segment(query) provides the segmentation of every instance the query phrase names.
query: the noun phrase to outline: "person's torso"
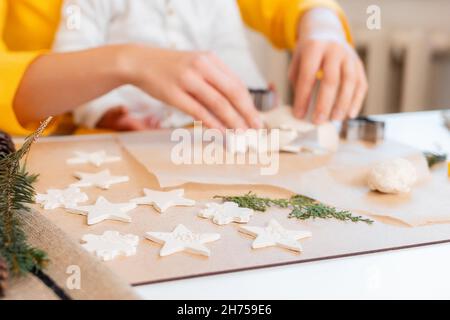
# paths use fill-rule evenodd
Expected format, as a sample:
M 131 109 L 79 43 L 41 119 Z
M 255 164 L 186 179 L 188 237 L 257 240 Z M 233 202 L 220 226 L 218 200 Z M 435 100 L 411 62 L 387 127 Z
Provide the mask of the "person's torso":
M 221 23 L 217 21 L 217 12 L 220 8 L 219 4 L 221 0 L 150 0 L 128 0 L 123 2 L 119 12 L 111 19 L 108 32 L 106 39 L 108 44 L 126 43 L 133 42 L 149 44 L 164 48 L 183 50 L 205 50 L 212 49 L 214 31 L 213 29 L 216 23 Z M 222 23 L 228 23 L 224 20 Z

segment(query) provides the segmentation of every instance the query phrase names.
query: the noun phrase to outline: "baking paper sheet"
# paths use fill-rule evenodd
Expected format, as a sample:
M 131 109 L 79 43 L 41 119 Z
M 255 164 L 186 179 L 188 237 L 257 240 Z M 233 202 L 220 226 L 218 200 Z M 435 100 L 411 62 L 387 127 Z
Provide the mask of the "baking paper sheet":
M 69 213 L 62 209 L 50 211 L 38 210 L 66 232 L 77 243 L 85 233 L 101 234 L 108 229 L 138 235 L 141 239 L 136 256 L 105 262 L 112 270 L 132 284 L 140 284 L 235 271 L 348 256 L 450 241 L 450 224 L 436 224 L 412 228 L 396 221 L 378 217 L 375 223 L 371 225 L 330 220 L 302 221 L 287 218 L 288 210 L 274 209 L 264 213 L 258 213 L 252 220 L 250 225 L 263 226 L 272 218 L 276 218 L 286 228 L 308 230 L 313 234 L 312 238 L 302 241 L 304 252 L 299 254 L 280 248 L 251 249 L 252 238 L 239 232 L 237 225 L 217 226 L 208 221 L 197 217 L 198 212 L 205 202 L 209 202 L 216 195 L 244 194 L 251 190 L 263 196 L 278 197 L 289 197 L 292 193 L 287 190 L 267 185 L 249 185 L 233 184 L 226 185 L 190 183 L 184 185 L 187 197 L 197 200 L 198 204 L 194 207 L 181 207 L 169 209 L 166 213 L 160 214 L 150 207 L 142 206 L 131 212 L 132 223 L 108 221 L 87 227 L 86 217 Z M 36 190 L 41 193 L 50 188 L 63 188 L 76 181 L 72 174 L 76 171 L 95 172 L 99 169 L 89 165 L 68 166 L 65 162 L 75 150 L 92 151 L 103 149 L 112 154 L 121 155 L 124 161 L 105 165 L 101 169 L 109 168 L 114 175 L 130 175 L 130 182 L 113 186 L 110 190 L 101 190 L 93 188 L 83 188 L 90 198 L 88 204 L 94 203 L 97 197 L 101 195 L 114 202 L 126 201 L 142 195 L 142 188 L 159 188 L 158 179 L 144 166 L 122 147 L 114 137 L 104 136 L 102 137 L 74 137 L 53 141 L 43 141 L 34 145 L 28 160 L 28 167 L 30 171 L 41 174 Z M 180 222 L 195 232 L 217 232 L 221 234 L 221 240 L 206 245 L 211 249 L 211 257 L 207 258 L 184 253 L 179 253 L 163 258 L 159 257 L 160 245 L 144 239 L 145 231 L 171 231 Z M 137 135 L 128 135 L 121 142 L 128 141 L 131 147 L 144 143 L 143 150 L 147 150 L 141 157 L 156 160 L 146 165 L 153 172 L 160 172 L 161 150 L 154 149 L 151 142 L 160 137 L 156 134 L 146 134 L 132 142 Z M 311 174 L 317 167 L 317 161 L 303 161 L 309 166 L 304 170 Z M 184 171 L 179 169 L 171 174 L 181 178 Z M 319 190 L 337 192 L 324 184 Z M 216 172 L 216 180 L 223 176 L 223 171 Z M 319 160 L 325 163 L 330 159 L 324 158 Z M 443 211 L 446 207 L 435 204 Z M 246 176 L 246 171 L 242 171 L 242 176 Z M 170 168 L 163 168 L 165 173 Z M 298 163 L 297 159 L 292 163 Z
M 443 167 L 430 174 L 425 159 L 420 151 L 399 143 L 387 141 L 377 145 L 358 143 L 342 143 L 337 153 L 321 155 L 307 154 L 280 154 L 279 163 L 279 172 L 275 175 L 261 175 L 261 165 L 178 165 L 171 161 L 171 151 L 176 144 L 170 140 L 170 132 L 160 132 L 155 134 L 133 134 L 121 136 L 120 140 L 125 148 L 142 164 L 155 175 L 162 187 L 171 187 L 189 182 L 212 184 L 259 184 L 280 187 L 295 193 L 309 196 L 334 206 L 366 214 L 389 217 L 413 226 L 436 222 L 450 221 L 450 183 Z M 405 195 L 388 195 L 370 191 L 367 186 L 366 179 L 368 171 L 375 162 L 396 157 L 403 157 L 410 160 L 418 171 L 418 180 L 411 194 Z

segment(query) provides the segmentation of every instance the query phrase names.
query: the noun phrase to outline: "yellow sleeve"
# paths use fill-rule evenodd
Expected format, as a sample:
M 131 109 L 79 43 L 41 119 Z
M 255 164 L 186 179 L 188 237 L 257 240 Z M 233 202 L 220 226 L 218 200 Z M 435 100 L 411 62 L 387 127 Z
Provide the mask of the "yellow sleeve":
M 20 84 L 23 75 L 30 64 L 39 54 L 41 52 L 13 52 L 8 50 L 3 40 L 5 22 L 7 11 L 7 1 L 0 1 L 0 76 L 0 129 L 14 135 L 25 135 L 30 133 L 30 131 L 20 125 L 13 110 L 13 103 L 16 92 Z
M 309 10 L 313 8 L 322 7 L 328 8 L 336 12 L 340 18 L 347 36 L 347 40 L 351 43 L 352 39 L 348 22 L 343 11 L 336 1 L 332 0 L 238 0 L 238 2 L 243 19 L 249 27 L 264 34 L 272 43 L 275 47 L 285 49 L 291 49 L 295 47 L 297 36 L 298 23 L 302 15 Z

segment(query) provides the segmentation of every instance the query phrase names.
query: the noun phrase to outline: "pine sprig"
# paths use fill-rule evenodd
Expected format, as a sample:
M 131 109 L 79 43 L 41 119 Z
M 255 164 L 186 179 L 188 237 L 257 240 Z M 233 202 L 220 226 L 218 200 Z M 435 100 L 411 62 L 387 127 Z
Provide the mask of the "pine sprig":
M 34 270 L 38 270 L 43 268 L 47 260 L 46 253 L 27 244 L 27 240 L 19 219 L 19 216 L 30 212 L 29 204 L 33 203 L 35 194 L 33 184 L 36 180 L 38 176 L 29 174 L 26 170 L 25 165 L 21 160 L 27 155 L 32 145 L 40 136 L 51 120 L 51 117 L 41 124 L 38 130 L 28 137 L 20 149 L 12 153 L 6 155 L 0 159 L 0 254 L 7 262 L 10 271 L 12 275 L 22 275 Z
M 214 198 L 237 203 L 240 207 L 252 209 L 256 211 L 263 212 L 267 211 L 268 208 L 272 207 L 287 208 L 291 209 L 289 216 L 289 218 L 295 218 L 300 220 L 317 219 L 334 219 L 342 221 L 361 222 L 372 224 L 372 220 L 364 218 L 360 216 L 355 216 L 348 211 L 340 211 L 333 207 L 324 204 L 314 199 L 300 195 L 295 195 L 288 199 L 274 199 L 259 197 L 255 194 L 250 192 L 243 196 L 215 196 Z
M 447 160 L 447 155 L 444 153 L 425 152 L 423 153 L 427 161 L 429 168 L 431 168 L 437 164 L 444 162 Z

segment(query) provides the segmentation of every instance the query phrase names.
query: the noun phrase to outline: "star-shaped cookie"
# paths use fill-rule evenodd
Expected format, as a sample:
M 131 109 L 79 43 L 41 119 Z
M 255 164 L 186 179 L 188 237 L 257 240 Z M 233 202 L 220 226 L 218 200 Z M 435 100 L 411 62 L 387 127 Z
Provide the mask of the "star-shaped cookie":
M 225 225 L 233 222 L 240 223 L 248 223 L 254 211 L 252 209 L 244 208 L 239 207 L 239 205 L 233 202 L 226 202 L 222 204 L 214 203 L 207 203 L 205 209 L 201 210 L 198 216 L 203 218 L 210 219 L 216 224 L 221 225 Z
M 88 197 L 85 193 L 81 192 L 79 188 L 75 187 L 70 187 L 64 190 L 56 189 L 49 189 L 46 194 L 37 194 L 35 198 L 36 203 L 40 204 L 46 210 L 51 210 L 59 208 L 69 208 L 76 207 L 80 203 L 87 201 Z
M 204 244 L 220 239 L 220 234 L 214 233 L 209 233 L 199 234 L 193 233 L 183 225 L 179 224 L 174 230 L 175 231 L 169 233 L 163 232 L 146 232 L 146 238 L 152 241 L 164 244 L 160 252 L 160 256 L 167 256 L 177 252 L 186 251 L 195 254 L 206 256 L 210 256 L 210 251 Z
M 78 172 L 73 175 L 81 181 L 72 184 L 71 186 L 76 187 L 90 187 L 94 186 L 103 189 L 110 189 L 111 185 L 130 181 L 128 176 L 112 176 L 109 170 L 104 170 L 97 173 L 92 174 L 90 173 L 86 173 Z
M 165 212 L 168 208 L 175 206 L 195 206 L 195 201 L 190 199 L 184 198 L 184 189 L 178 189 L 170 191 L 157 191 L 148 189 L 144 189 L 145 196 L 140 198 L 132 199 L 131 201 L 139 205 L 152 205 L 155 209 L 161 213 Z
M 117 162 L 121 160 L 121 158 L 117 156 L 108 156 L 104 150 L 101 150 L 96 152 L 91 153 L 80 151 L 76 151 L 73 153 L 77 156 L 75 157 L 67 160 L 67 164 L 87 164 L 89 163 L 97 167 L 99 167 L 103 164 L 108 163 Z
M 136 204 L 132 203 L 112 203 L 103 197 L 99 197 L 94 205 L 86 206 L 81 206 L 67 209 L 71 212 L 78 214 L 87 215 L 87 224 L 91 225 L 99 223 L 105 220 L 115 220 L 125 222 L 131 222 L 131 217 L 126 213 L 136 208 Z
M 93 253 L 103 261 L 109 261 L 114 259 L 119 256 L 131 256 L 136 254 L 139 241 L 139 237 L 131 234 L 122 234 L 117 231 L 106 231 L 101 235 L 87 234 L 82 237 L 83 247 L 89 252 Z
M 239 230 L 242 232 L 250 235 L 256 237 L 252 245 L 253 249 L 268 247 L 273 246 L 277 246 L 291 250 L 301 252 L 302 248 L 298 240 L 308 238 L 312 236 L 312 233 L 308 231 L 302 231 L 288 230 L 281 226 L 276 220 L 272 219 L 269 223 L 266 228 L 259 227 L 241 226 Z

